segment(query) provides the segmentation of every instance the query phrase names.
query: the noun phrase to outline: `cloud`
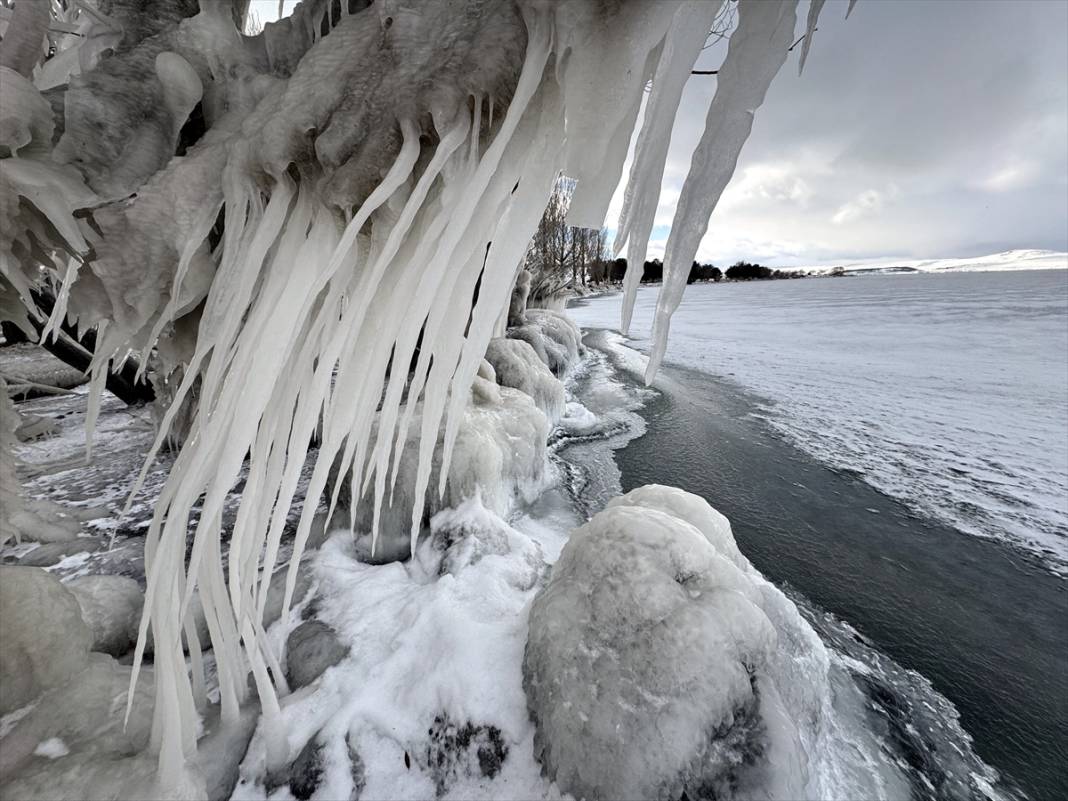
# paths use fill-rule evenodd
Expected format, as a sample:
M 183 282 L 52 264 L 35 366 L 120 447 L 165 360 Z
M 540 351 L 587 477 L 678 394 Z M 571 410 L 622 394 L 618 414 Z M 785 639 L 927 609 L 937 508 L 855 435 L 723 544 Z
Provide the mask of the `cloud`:
M 846 22 L 844 1 L 828 0 L 821 15 L 820 30 L 801 78 L 792 59 L 775 80 L 756 117 L 753 132 L 698 251 L 698 258 L 726 264 L 744 258 L 784 266 L 886 257 L 905 258 L 969 256 L 1014 248 L 1068 249 L 1068 82 L 1064 82 L 1064 64 L 1068 62 L 1068 4 L 1026 0 L 972 4 L 917 1 L 906 3 L 860 3 Z M 717 81 L 711 76 L 694 76 L 686 86 L 672 139 L 656 223 L 668 226 Z M 715 69 L 725 52 L 720 44 L 705 51 L 698 68 Z M 664 235 L 654 233 L 649 257 L 662 253 Z
M 841 206 L 831 218 L 831 222 L 836 225 L 840 225 L 878 214 L 884 208 L 884 194 L 874 189 L 869 189 L 859 194 L 854 198 Z

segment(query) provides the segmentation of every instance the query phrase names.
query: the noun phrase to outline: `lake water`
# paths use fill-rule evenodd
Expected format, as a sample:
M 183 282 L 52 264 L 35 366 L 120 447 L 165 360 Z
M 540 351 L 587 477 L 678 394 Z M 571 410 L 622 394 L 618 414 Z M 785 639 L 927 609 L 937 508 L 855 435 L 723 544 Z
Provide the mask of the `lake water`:
M 1068 270 L 1043 272 L 924 274 L 690 285 L 672 323 L 666 361 L 733 380 L 761 398 L 754 409 L 782 436 L 827 465 L 855 474 L 880 491 L 967 534 L 997 539 L 1039 556 L 1052 571 L 1068 573 Z M 571 313 L 583 327 L 618 328 L 620 295 L 596 297 Z M 658 288 L 644 286 L 638 294 L 631 333 L 633 346 L 645 350 Z

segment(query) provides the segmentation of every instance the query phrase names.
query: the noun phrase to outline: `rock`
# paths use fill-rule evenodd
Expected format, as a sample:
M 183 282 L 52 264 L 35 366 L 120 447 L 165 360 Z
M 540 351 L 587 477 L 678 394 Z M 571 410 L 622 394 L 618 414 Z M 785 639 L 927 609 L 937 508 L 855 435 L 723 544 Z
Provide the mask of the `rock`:
M 33 756 L 38 744 L 54 737 L 63 742 L 70 755 L 77 756 L 86 752 L 112 757 L 134 753 L 148 746 L 154 702 L 154 678 L 151 666 L 143 670 L 137 686 L 129 724 L 123 725 L 131 668 L 103 654 L 87 654 L 78 672 L 43 695 L 31 712 L 19 721 L 4 739 L 0 754 L 0 775 L 8 777 L 24 769 L 32 772 L 33 763 L 39 761 Z M 51 762 L 60 771 L 63 758 Z
M 532 497 L 542 477 L 546 461 L 547 419 L 527 394 L 514 389 L 489 384 L 484 379 L 476 378 L 477 391 L 473 391 L 459 423 L 444 495 L 438 493 L 441 459 L 441 443 L 434 453 L 429 483 L 425 494 L 424 525 L 440 510 L 456 507 L 465 500 L 479 495 L 486 507 L 500 515 L 506 515 L 516 493 Z M 377 564 L 406 559 L 411 555 L 410 529 L 419 462 L 419 443 L 422 409 L 420 402 L 408 429 L 404 450 L 399 462 L 395 487 L 391 494 L 387 485 L 382 503 L 378 538 L 372 549 L 373 503 L 370 488 L 355 509 L 355 550 L 359 560 Z M 350 474 L 339 480 L 338 507 L 351 515 Z M 327 498 L 338 480 L 336 466 L 327 491 Z
M 433 726 L 428 730 L 429 741 L 425 755 L 426 768 L 435 782 L 437 796 L 442 797 L 459 776 L 480 776 L 491 779 L 499 773 L 509 750 L 502 738 L 500 729 L 491 725 L 481 725 L 470 722 L 457 726 L 444 714 L 435 718 Z
M 719 798 L 739 781 L 737 772 L 760 758 L 765 747 L 762 688 L 772 685 L 766 668 L 775 651 L 777 633 L 764 608 L 763 579 L 747 565 L 740 566 L 702 534 L 702 525 L 722 541 L 717 519 L 701 498 L 665 488 L 650 486 L 616 500 L 570 536 L 547 584 L 532 603 L 523 672 L 529 710 L 535 724 L 535 756 L 562 791 L 578 798 L 646 799 Z
M 92 650 L 120 657 L 132 649 L 136 641 L 143 603 L 143 595 L 137 582 L 129 577 L 106 575 L 93 575 L 75 578 L 66 583 L 66 587 L 75 595 L 81 608 L 83 618 L 94 635 Z
M 525 315 L 532 279 L 531 272 L 523 267 L 519 272 L 510 298 L 507 322 L 507 326 L 516 326 L 525 323 Z
M 206 732 L 198 742 L 196 765 L 205 782 L 208 801 L 225 801 L 230 798 L 238 780 L 241 763 L 244 758 L 260 717 L 260 707 L 257 701 L 250 701 L 241 708 L 238 719 L 229 725 L 222 723 L 217 705 L 212 707 L 209 713 L 203 716 L 203 725 Z
M 309 620 L 296 627 L 288 637 L 286 650 L 287 658 L 286 678 L 291 689 L 297 689 L 311 684 L 328 668 L 337 664 L 348 655 L 350 649 L 339 642 L 335 631 L 329 626 L 318 620 Z
M 43 569 L 21 566 L 2 566 L 0 570 L 0 693 L 0 714 L 5 714 L 26 705 L 44 691 L 66 680 L 85 667 L 93 636 L 83 620 L 78 602 L 72 593 L 56 578 Z
M 309 740 L 291 765 L 288 784 L 293 796 L 300 801 L 307 801 L 312 795 L 321 782 L 323 773 L 322 756 L 322 745 L 316 736 Z
M 272 795 L 277 788 L 287 784 L 291 795 L 300 801 L 305 801 L 313 796 L 323 783 L 326 762 L 348 758 L 352 785 L 347 791 L 335 786 L 329 788 L 336 794 L 325 797 L 340 797 L 344 792 L 351 801 L 358 801 L 366 784 L 365 769 L 363 760 L 344 736 L 330 740 L 321 730 L 310 738 L 292 762 L 285 769 L 266 777 L 267 795 Z
M 81 553 L 93 553 L 106 547 L 106 541 L 99 537 L 76 537 L 65 541 L 45 542 L 19 559 L 19 566 L 40 567 L 49 567 L 53 566 L 69 556 Z
M 546 569 L 546 564 L 541 546 L 530 538 L 520 535 L 503 520 L 484 507 L 478 498 L 470 498 L 455 508 L 441 511 L 431 519 L 431 548 L 442 555 L 438 574 L 458 576 L 486 558 L 516 555 L 520 557 L 501 560 L 495 567 L 509 584 L 522 592 L 529 590 L 542 580 Z

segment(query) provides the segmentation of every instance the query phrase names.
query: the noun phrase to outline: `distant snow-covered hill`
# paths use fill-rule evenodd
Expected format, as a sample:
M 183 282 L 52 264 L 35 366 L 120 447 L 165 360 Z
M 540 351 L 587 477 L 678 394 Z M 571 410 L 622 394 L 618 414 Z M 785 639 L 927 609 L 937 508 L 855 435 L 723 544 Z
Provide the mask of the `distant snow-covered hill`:
M 838 267 L 851 274 L 904 272 L 964 272 L 1061 269 L 1068 269 L 1068 253 L 1047 250 L 1029 249 L 1020 249 L 984 256 L 964 258 L 914 260 L 900 260 L 882 259 L 808 268 L 814 272 L 830 272 Z

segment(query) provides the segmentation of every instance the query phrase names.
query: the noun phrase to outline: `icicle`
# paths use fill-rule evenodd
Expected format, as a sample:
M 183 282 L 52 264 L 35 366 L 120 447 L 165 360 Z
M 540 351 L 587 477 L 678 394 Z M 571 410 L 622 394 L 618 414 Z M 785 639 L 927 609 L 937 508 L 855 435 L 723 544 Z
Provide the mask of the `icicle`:
M 846 15 L 847 20 L 852 12 L 854 7 L 859 0 L 850 0 L 847 10 Z
M 672 129 L 684 86 L 707 38 L 707 34 L 720 10 L 721 3 L 696 0 L 680 7 L 672 19 L 655 73 L 626 188 L 614 246 L 617 255 L 629 238 L 628 267 L 625 277 L 621 324 L 621 332 L 629 332 L 633 307 L 655 218 Z
M 802 47 L 802 51 L 799 63 L 798 72 L 799 76 L 802 74 L 816 29 L 819 16 L 825 0 L 810 0 L 810 4 L 807 17 L 805 38 Z M 852 1 L 848 10 L 847 8 L 847 15 L 852 6 Z
M 690 169 L 681 191 L 665 252 L 663 283 L 658 297 L 653 330 L 653 345 L 646 373 L 646 382 L 652 382 L 664 354 L 672 314 L 680 302 L 697 248 L 707 229 L 710 216 L 733 173 L 741 149 L 751 130 L 755 111 L 762 104 L 770 83 L 784 63 L 793 38 L 797 0 L 740 0 L 738 7 L 739 24 L 730 40 L 728 52 L 720 71 L 717 91 L 710 105 L 703 134 L 692 158 Z
M 91 378 L 89 386 L 85 424 L 86 452 L 86 464 L 91 464 L 93 451 L 93 442 L 96 424 L 99 415 L 101 400 L 109 370 L 110 360 L 106 359 L 94 358 L 90 371 Z M 98 332 L 98 342 L 102 342 L 107 323 L 101 323 Z
M 40 335 L 39 341 L 43 344 L 49 337 L 55 339 L 65 318 L 71 285 L 76 281 L 81 261 L 76 257 L 71 257 L 68 261 L 67 268 L 51 314 Z

